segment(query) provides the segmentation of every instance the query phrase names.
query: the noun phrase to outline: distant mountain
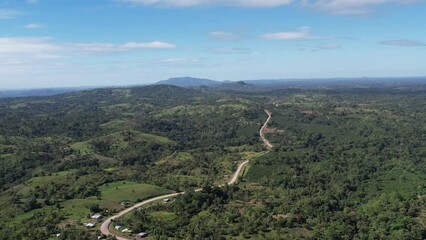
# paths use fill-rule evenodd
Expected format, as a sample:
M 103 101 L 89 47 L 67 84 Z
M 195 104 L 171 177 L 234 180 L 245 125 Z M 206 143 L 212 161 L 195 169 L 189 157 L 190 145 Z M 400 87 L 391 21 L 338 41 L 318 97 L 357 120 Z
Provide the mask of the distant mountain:
M 188 77 L 181 77 L 177 78 L 170 78 L 170 79 L 157 82 L 155 85 L 172 85 L 180 87 L 192 87 L 209 86 L 207 87 L 217 86 L 221 84 L 221 82 L 208 79 L 204 79 Z
M 250 91 L 262 91 L 266 89 L 259 85 L 256 85 L 252 84 L 244 81 L 230 82 L 229 81 L 213 87 L 215 89 L 224 90 L 237 91 L 241 91 L 245 92 Z

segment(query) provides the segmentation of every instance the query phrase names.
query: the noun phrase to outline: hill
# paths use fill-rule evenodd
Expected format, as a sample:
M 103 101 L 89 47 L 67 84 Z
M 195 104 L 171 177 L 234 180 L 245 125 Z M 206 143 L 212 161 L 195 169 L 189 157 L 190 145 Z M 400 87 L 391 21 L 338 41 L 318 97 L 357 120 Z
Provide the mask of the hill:
M 216 86 L 221 84 L 221 82 L 216 81 L 208 79 L 204 79 L 188 77 L 181 77 L 177 78 L 171 78 L 167 80 L 160 81 L 154 84 L 158 85 L 162 84 L 165 85 L 172 85 L 180 87 L 189 87 L 212 86 Z
M 101 213 L 106 217 L 130 204 L 152 196 L 173 191 L 189 191 L 206 185 L 203 192 L 192 193 L 173 199 L 170 203 L 150 206 L 119 219 L 118 223 L 136 232 L 147 231 L 154 239 L 304 239 L 426 239 L 426 148 L 425 144 L 426 120 L 426 84 L 419 82 L 410 83 L 401 81 L 397 84 L 369 82 L 358 84 L 313 85 L 309 87 L 266 88 L 260 91 L 249 82 L 228 82 L 209 87 L 182 87 L 167 85 L 157 85 L 129 88 L 108 88 L 61 94 L 53 96 L 0 99 L 0 239 L 50 239 L 60 232 L 62 239 L 94 239 L 97 235 L 96 228 L 86 228 L 81 224 L 89 221 L 89 213 Z M 239 163 L 246 160 L 251 160 L 238 186 L 220 189 L 208 188 L 227 182 Z M 258 154 L 265 150 L 259 138 L 259 130 L 266 117 L 264 108 L 272 112 L 272 119 L 268 126 L 267 137 L 275 147 L 268 154 Z

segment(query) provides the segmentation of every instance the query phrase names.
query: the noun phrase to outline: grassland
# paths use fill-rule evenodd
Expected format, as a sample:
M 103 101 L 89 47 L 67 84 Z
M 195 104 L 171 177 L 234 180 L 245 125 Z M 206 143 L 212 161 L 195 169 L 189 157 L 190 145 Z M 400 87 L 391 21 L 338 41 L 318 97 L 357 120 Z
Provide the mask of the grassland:
M 100 197 L 90 197 L 82 199 L 71 199 L 60 203 L 61 212 L 63 213 L 65 217 L 62 221 L 69 223 L 77 223 L 87 221 L 89 220 L 88 216 L 91 214 L 90 207 L 94 205 L 99 205 L 100 208 L 107 210 L 111 213 L 116 212 L 126 207 L 120 203 L 124 202 L 128 205 L 152 197 L 171 193 L 172 191 L 153 185 L 128 181 L 119 181 L 102 185 L 99 189 L 100 193 Z M 40 177 L 34 178 L 29 181 L 32 185 L 40 185 L 48 183 L 50 181 L 57 181 L 60 176 L 51 176 L 47 177 Z M 21 215 L 13 221 L 18 222 L 30 217 L 36 213 L 45 211 L 56 208 L 56 206 L 46 207 L 42 209 L 37 209 Z M 70 173 L 68 172 L 64 172 L 57 174 L 64 176 Z M 28 189 L 24 188 L 20 194 L 25 194 Z

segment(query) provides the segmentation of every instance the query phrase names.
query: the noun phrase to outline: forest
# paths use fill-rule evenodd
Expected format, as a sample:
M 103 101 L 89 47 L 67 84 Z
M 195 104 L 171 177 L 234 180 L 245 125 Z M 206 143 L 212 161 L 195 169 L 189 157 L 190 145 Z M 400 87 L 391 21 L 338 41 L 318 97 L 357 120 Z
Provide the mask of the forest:
M 426 239 L 426 83 L 401 82 L 397 84 L 362 83 L 314 85 L 299 87 L 278 87 L 274 89 L 213 89 L 205 87 L 186 88 L 164 85 L 124 88 L 97 89 L 49 96 L 0 99 L 0 239 L 94 239 L 101 235 L 99 228 L 102 221 L 91 219 L 95 213 L 106 217 L 145 199 L 164 194 L 183 191 L 187 193 L 165 202 L 160 201 L 134 211 L 115 221 L 112 226 L 126 226 L 134 232 L 124 236 L 133 237 L 136 232 L 148 232 L 148 239 Z M 266 119 L 265 108 L 273 114 L 265 135 L 275 147 L 268 152 L 260 139 L 259 130 Z M 242 160 L 250 160 L 236 186 L 216 187 L 227 182 Z M 95 227 L 86 227 L 86 223 L 93 223 Z M 193 191 L 202 186 L 202 191 Z

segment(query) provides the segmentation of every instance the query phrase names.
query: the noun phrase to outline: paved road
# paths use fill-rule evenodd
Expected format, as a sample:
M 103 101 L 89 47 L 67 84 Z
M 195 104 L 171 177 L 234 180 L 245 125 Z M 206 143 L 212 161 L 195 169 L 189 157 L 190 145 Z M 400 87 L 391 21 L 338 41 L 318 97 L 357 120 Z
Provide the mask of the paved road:
M 142 202 L 138 203 L 133 206 L 128 208 L 121 211 L 115 215 L 105 220 L 101 225 L 100 229 L 102 233 L 107 236 L 111 235 L 115 236 L 119 240 L 130 240 L 123 237 L 117 236 L 110 232 L 109 227 L 113 220 L 121 217 L 134 210 L 143 206 L 163 199 L 175 197 L 186 193 L 184 192 L 179 192 L 177 193 L 173 193 L 151 198 Z M 265 137 L 263 133 L 267 125 L 271 118 L 271 113 L 266 110 L 264 111 L 268 114 L 268 118 L 260 130 L 260 134 L 262 139 L 266 146 L 270 149 L 273 147 Z M 250 162 L 248 160 L 239 164 L 239 165 L 231 180 L 227 183 L 229 185 L 235 184 L 239 177 L 244 166 Z M 203 191 L 201 189 L 196 189 L 195 192 Z

